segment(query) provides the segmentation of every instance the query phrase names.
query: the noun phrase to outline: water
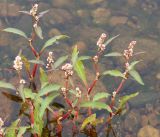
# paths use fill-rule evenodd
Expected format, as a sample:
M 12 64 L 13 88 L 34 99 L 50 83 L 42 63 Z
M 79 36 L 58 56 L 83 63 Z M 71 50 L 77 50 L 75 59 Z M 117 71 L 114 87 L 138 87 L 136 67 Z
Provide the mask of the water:
M 145 86 L 141 86 L 132 80 L 130 79 L 126 84 L 121 94 L 128 94 L 135 91 L 140 91 L 142 94 L 133 101 L 129 102 L 129 110 L 126 115 L 122 119 L 122 125 L 120 130 L 124 136 L 131 135 L 129 136 L 135 137 L 141 128 L 145 126 L 148 120 L 151 126 L 159 130 L 160 120 L 157 118 L 160 113 L 159 108 L 160 86 L 160 48 L 159 44 L 160 30 L 160 4 L 159 0 L 92 0 L 48 0 L 46 1 L 39 1 L 40 10 L 50 9 L 50 12 L 41 20 L 41 24 L 44 34 L 49 35 L 44 39 L 47 39 L 57 34 L 67 34 L 72 38 L 64 43 L 60 43 L 60 46 L 53 49 L 57 57 L 60 54 L 65 54 L 71 51 L 71 47 L 78 42 L 81 53 L 92 55 L 94 54 L 96 47 L 96 42 L 100 34 L 103 32 L 107 33 L 111 37 L 120 34 L 120 37 L 113 42 L 107 49 L 106 52 L 115 51 L 123 51 L 128 45 L 131 40 L 137 40 L 136 52 L 144 51 L 147 53 L 135 56 L 135 60 L 143 59 L 143 61 L 137 67 L 145 82 Z M 31 19 L 25 15 L 17 14 L 16 10 L 29 10 L 32 2 L 29 0 L 25 2 L 21 0 L 9 1 L 5 0 L 0 2 L 0 28 L 5 28 L 9 26 L 20 28 L 28 34 L 30 34 Z M 0 79 L 6 78 L 7 79 L 14 76 L 9 75 L 11 65 L 14 58 L 18 53 L 21 47 L 26 54 L 26 56 L 30 57 L 29 50 L 25 41 L 22 39 L 16 36 L 5 34 L 5 35 L 0 32 L 0 60 L 1 64 L 0 75 Z M 101 62 L 102 70 L 115 67 L 119 68 L 123 62 L 120 58 L 103 58 Z M 102 81 L 109 91 L 113 91 L 110 89 L 116 88 L 115 83 L 118 85 L 119 80 L 113 83 L 113 79 L 105 79 Z M 37 45 L 43 45 L 43 42 L 37 42 Z M 10 3 L 14 3 L 14 8 L 11 6 Z M 4 7 L 4 2 L 6 3 L 5 8 Z

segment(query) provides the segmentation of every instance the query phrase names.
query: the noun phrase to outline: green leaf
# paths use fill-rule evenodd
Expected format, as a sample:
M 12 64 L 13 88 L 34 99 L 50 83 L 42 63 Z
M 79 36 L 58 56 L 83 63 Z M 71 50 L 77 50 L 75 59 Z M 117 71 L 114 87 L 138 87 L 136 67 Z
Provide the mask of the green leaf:
M 125 78 L 124 74 L 118 70 L 108 70 L 102 73 L 104 74 L 101 75 L 108 75 L 116 77 L 120 77 Z
M 83 107 L 87 107 L 88 108 L 89 107 L 101 110 L 102 109 L 104 109 L 110 112 L 112 112 L 111 108 L 106 104 L 102 102 L 94 101 L 92 102 L 84 102 L 79 106 Z
M 79 51 L 78 53 L 78 51 L 77 46 L 75 46 L 72 53 L 72 58 L 71 59 L 73 66 L 74 66 L 78 58 Z
M 76 95 L 77 91 L 72 89 L 68 91 L 70 92 L 68 93 L 74 94 L 72 95 Z
M 41 85 L 41 89 L 44 87 L 48 84 L 48 79 L 47 75 L 44 70 L 40 67 L 40 79 Z
M 74 68 L 78 75 L 81 79 L 85 85 L 86 87 L 87 83 L 85 71 L 85 69 L 82 61 L 81 60 L 77 60 L 75 64 Z
M 29 60 L 29 62 L 34 64 L 45 65 L 43 61 L 39 60 Z
M 140 92 L 138 92 L 128 95 L 123 96 L 120 100 L 119 108 L 122 109 L 123 109 L 125 105 L 127 102 L 128 101 L 133 98 L 137 96 L 139 93 Z
M 77 104 L 79 99 L 77 97 L 73 102 L 73 107 L 76 107 Z
M 50 84 L 46 86 L 39 91 L 38 95 L 41 96 L 42 96 L 54 91 L 58 91 L 60 89 L 60 85 L 54 84 Z
M 22 31 L 16 28 L 7 28 L 2 31 L 13 33 L 21 36 L 22 36 L 27 39 L 28 39 L 27 35 Z
M 84 130 L 84 129 L 89 123 L 93 123 L 96 119 L 96 114 L 93 114 L 91 115 L 84 120 L 81 126 L 80 130 Z
M 34 109 L 35 107 L 34 112 L 34 125 L 32 133 L 37 133 L 39 137 L 41 137 L 41 136 L 43 129 L 43 124 L 44 124 L 43 120 L 40 116 L 39 114 L 41 105 L 40 101 L 41 103 L 41 98 L 40 98 L 37 96 L 34 101 Z
M 92 125 L 96 127 L 98 124 L 102 124 L 104 121 L 104 117 L 97 119 L 96 120 L 92 122 Z
M 122 56 L 122 54 L 118 52 L 113 52 L 109 53 L 103 56 L 109 57 L 113 57 Z
M 68 55 L 64 56 L 63 56 L 58 59 L 54 64 L 54 68 L 56 69 L 57 68 L 64 62 L 68 59 Z
M 28 128 L 31 128 L 29 127 L 19 127 L 19 131 L 17 137 L 22 137 L 22 136 L 26 131 Z
M 137 71 L 136 70 L 132 70 L 130 71 L 129 72 L 129 73 L 139 84 L 144 85 L 144 83 L 141 77 Z
M 29 98 L 33 100 L 37 94 L 32 92 L 32 90 L 28 88 L 24 88 L 23 90 L 25 98 Z
M 111 95 L 110 94 L 105 92 L 102 92 L 95 94 L 93 98 L 93 101 L 97 101 L 103 98 L 107 98 Z
M 23 89 L 24 89 L 24 84 L 20 84 L 18 88 L 18 90 L 23 101 L 24 103 L 25 101 L 25 97 Z
M 134 69 L 135 65 L 139 63 L 141 61 L 133 61 L 129 66 L 129 71 L 133 69 Z
M 120 35 L 115 35 L 117 36 L 112 37 L 105 42 L 104 45 L 106 46 L 110 43 L 116 38 Z
M 34 26 L 35 32 L 40 39 L 43 39 L 42 31 L 41 27 L 37 25 L 35 28 Z
M 1 81 L 0 82 L 0 88 L 5 88 L 15 90 L 17 89 L 11 84 L 7 82 Z
M 27 58 L 26 57 L 21 55 L 22 61 L 24 63 L 25 69 L 28 71 L 26 72 L 30 72 L 30 64 Z
M 58 96 L 59 96 L 59 93 L 54 93 L 48 96 L 44 99 L 43 100 L 41 103 L 40 111 L 39 114 L 41 118 L 42 118 L 46 109 L 53 100 Z
M 79 60 L 83 61 L 81 60 L 87 60 L 92 58 L 89 56 L 81 56 L 77 59 Z
M 5 134 L 6 132 L 5 137 L 17 137 L 16 131 L 17 129 L 17 127 L 20 121 L 20 119 L 18 119 L 12 123 L 10 127 L 6 128 Z
M 42 51 L 46 48 L 53 45 L 55 43 L 59 40 L 67 38 L 70 38 L 68 36 L 64 35 L 58 35 L 60 36 L 56 36 L 52 38 L 51 38 L 47 41 L 46 42 L 42 48 L 41 51 Z

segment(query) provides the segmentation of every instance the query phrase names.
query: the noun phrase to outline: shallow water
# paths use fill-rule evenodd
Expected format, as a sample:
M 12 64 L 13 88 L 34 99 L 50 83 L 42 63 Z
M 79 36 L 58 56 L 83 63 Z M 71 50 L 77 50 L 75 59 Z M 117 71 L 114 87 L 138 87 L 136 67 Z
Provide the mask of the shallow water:
M 46 2 L 40 1 L 40 10 L 50 9 L 49 14 L 42 18 L 41 23 L 44 33 L 50 37 L 59 34 L 67 34 L 72 38 L 65 43 L 59 43 L 63 46 L 53 49 L 57 55 L 67 53 L 71 51 L 71 47 L 77 43 L 79 43 L 80 53 L 85 54 L 93 55 L 96 48 L 96 42 L 100 34 L 103 32 L 107 33 L 111 37 L 120 34 L 120 37 L 116 40 L 107 48 L 106 52 L 115 51 L 121 51 L 126 48 L 131 40 L 137 40 L 136 52 L 146 51 L 146 53 L 135 57 L 135 60 L 142 59 L 142 64 L 138 65 L 137 68 L 145 82 L 145 86 L 141 86 L 132 80 L 128 81 L 123 89 L 121 94 L 129 94 L 130 92 L 139 91 L 141 92 L 140 96 L 129 102 L 129 110 L 126 116 L 118 121 L 123 121 L 120 129 L 121 134 L 118 137 L 130 135 L 132 137 L 136 137 L 140 129 L 146 125 L 147 118 L 153 128 L 160 129 L 160 120 L 157 118 L 160 114 L 160 72 L 160 38 L 160 1 L 158 0 L 85 0 L 65 0 L 47 0 Z M 8 68 L 12 66 L 12 61 L 18 53 L 20 48 L 30 57 L 29 50 L 26 46 L 25 42 L 17 37 L 12 35 L 2 36 L 2 32 L 0 32 L 0 79 L 6 78 L 7 79 L 14 77 Z M 5 8 L 0 7 L 6 14 L 0 9 L 0 28 L 4 28 L 10 26 L 20 28 L 29 34 L 31 29 L 30 30 L 31 19 L 25 15 L 17 14 L 11 14 L 17 11 L 9 12 L 10 8 L 10 5 Z M 122 64 L 122 60 L 113 58 L 103 58 L 101 62 L 102 70 L 106 68 L 119 68 Z M 4 2 L 8 5 L 12 3 L 21 10 L 29 10 L 31 4 L 31 0 L 25 1 L 18 0 L 10 1 L 5 0 L 0 2 L 0 6 Z M 115 87 L 116 89 L 115 82 L 117 86 L 119 81 L 113 82 L 114 79 L 108 79 L 104 78 L 103 82 L 107 89 L 111 92 Z M 37 42 L 37 45 L 42 45 L 44 42 Z M 133 122 L 129 122 L 133 120 L 132 116 L 137 119 Z M 7 43 L 7 38 L 12 39 Z

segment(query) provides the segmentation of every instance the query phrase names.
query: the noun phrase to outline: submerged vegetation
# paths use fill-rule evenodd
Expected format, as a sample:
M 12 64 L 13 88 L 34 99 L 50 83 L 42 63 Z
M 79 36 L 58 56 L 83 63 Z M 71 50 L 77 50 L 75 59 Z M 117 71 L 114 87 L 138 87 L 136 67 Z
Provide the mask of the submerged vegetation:
M 104 54 L 105 50 L 110 43 L 120 35 L 110 38 L 104 33 L 100 36 L 96 44 L 98 48 L 93 57 L 80 55 L 77 46 L 74 47 L 72 53 L 55 59 L 53 51 L 49 51 L 47 59 L 43 59 L 42 56 L 46 49 L 55 45 L 59 41 L 71 38 L 65 35 L 58 35 L 46 41 L 39 52 L 35 47 L 35 40 L 39 39 L 43 40 L 43 32 L 39 24 L 40 20 L 49 10 L 38 13 L 38 4 L 33 4 L 33 5 L 30 11 L 19 11 L 23 14 L 26 14 L 32 17 L 32 29 L 31 36 L 27 36 L 24 31 L 14 28 L 7 28 L 2 31 L 13 33 L 23 37 L 28 41 L 28 45 L 35 58 L 31 60 L 27 59 L 20 50 L 14 61 L 13 68 L 17 73 L 19 80 L 18 86 L 15 86 L 5 81 L 0 81 L 0 87 L 15 91 L 16 95 L 15 95 L 8 92 L 4 94 L 14 97 L 14 101 L 18 101 L 21 107 L 19 111 L 19 115 L 15 121 L 8 127 L 4 127 L 4 121 L 0 118 L 0 136 L 5 137 L 21 137 L 27 135 L 37 137 L 55 137 L 53 136 L 61 137 L 66 131 L 65 127 L 67 127 L 70 132 L 70 136 L 76 136 L 82 134 L 91 137 L 97 137 L 100 132 L 101 132 L 108 137 L 111 134 L 116 137 L 116 134 L 112 126 L 113 120 L 124 112 L 127 101 L 138 95 L 138 91 L 132 94 L 119 97 L 118 95 L 127 80 L 130 76 L 140 84 L 144 86 L 144 84 L 139 74 L 135 69 L 135 65 L 141 61 L 131 61 L 132 57 L 136 54 L 133 52 L 136 45 L 136 41 L 131 41 L 127 49 L 122 53 L 115 52 Z M 108 70 L 101 72 L 99 68 L 99 63 L 101 58 L 116 57 L 116 56 L 124 58 L 123 72 L 116 69 Z M 116 78 L 120 80 L 119 86 L 109 93 L 106 91 L 99 91 L 93 92 L 93 90 L 100 79 L 108 76 L 118 77 Z M 54 71 L 61 71 L 65 73 L 61 78 L 62 83 L 50 83 L 47 76 Z M 95 73 L 95 77 L 90 84 L 87 80 L 87 74 L 85 64 L 86 60 L 93 62 L 93 73 Z M 73 77 L 79 77 L 78 82 L 74 81 Z M 99 114 L 97 112 L 101 110 L 105 110 Z M 25 118 L 25 122 L 21 121 Z

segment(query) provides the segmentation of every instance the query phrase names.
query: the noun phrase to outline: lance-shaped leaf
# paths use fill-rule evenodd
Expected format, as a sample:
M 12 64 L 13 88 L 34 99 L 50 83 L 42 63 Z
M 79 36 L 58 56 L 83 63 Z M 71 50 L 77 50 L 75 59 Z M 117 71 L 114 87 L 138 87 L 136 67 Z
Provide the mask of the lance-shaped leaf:
M 7 82 L 1 81 L 0 82 L 0 88 L 5 88 L 15 90 L 17 89 L 11 84 Z
M 13 33 L 21 36 L 27 39 L 28 39 L 27 35 L 22 31 L 16 28 L 7 28 L 2 31 Z
M 45 14 L 49 12 L 49 10 L 45 10 L 45 11 L 40 12 L 38 15 L 39 18 L 43 17 Z
M 59 93 L 54 93 L 52 94 L 51 94 L 44 99 L 43 100 L 42 102 L 41 100 L 41 105 L 39 114 L 41 118 L 42 118 L 46 109 L 53 100 L 58 96 L 59 96 Z
M 43 128 L 43 123 L 44 125 L 43 119 L 41 118 L 39 114 L 41 105 L 40 101 L 41 103 L 41 98 L 40 98 L 37 96 L 34 101 L 34 125 L 32 131 L 32 133 L 37 133 L 39 137 L 41 137 L 42 132 Z
M 78 58 L 79 51 L 78 50 L 76 45 L 73 49 L 72 56 L 71 60 L 73 65 L 74 66 Z
M 38 25 L 34 27 L 35 32 L 40 39 L 43 39 L 42 30 L 40 26 Z
M 96 119 L 96 114 L 93 114 L 91 115 L 84 120 L 82 124 L 80 129 L 83 130 L 84 130 L 84 129 L 89 123 L 92 124 Z
M 113 57 L 122 56 L 122 54 L 118 52 L 113 52 L 109 53 L 103 56 L 108 57 Z
M 74 66 L 74 68 L 80 78 L 83 82 L 85 86 L 87 85 L 86 74 L 85 73 L 85 69 L 82 61 L 81 60 L 77 60 Z
M 24 64 L 25 68 L 27 72 L 30 72 L 30 64 L 27 58 L 26 57 L 21 55 L 22 61 Z
M 134 69 L 135 65 L 139 63 L 141 61 L 134 61 L 130 63 L 129 67 L 129 71 L 133 69 Z
M 41 67 L 40 69 L 40 79 L 41 85 L 41 89 L 47 85 L 48 83 L 48 79 L 47 75 L 43 69 Z
M 20 84 L 18 88 L 19 93 L 23 101 L 24 103 L 25 101 L 25 97 L 23 89 L 24 89 L 24 84 Z
M 116 77 L 120 77 L 125 78 L 124 74 L 118 70 L 109 70 L 105 71 L 101 74 L 104 75 L 108 75 Z
M 68 59 L 68 58 L 67 54 L 66 56 L 63 56 L 59 58 L 58 59 L 54 64 L 54 68 L 56 69 L 57 68 Z
M 98 110 L 104 109 L 110 112 L 112 112 L 111 108 L 106 104 L 102 102 L 95 101 L 91 101 L 89 102 L 84 102 L 79 106 L 83 107 L 87 107 L 88 108 L 89 107 L 95 109 L 93 108 L 98 109 L 100 109 Z
M 29 11 L 19 11 L 19 12 L 27 15 L 31 15 Z
M 34 64 L 45 65 L 43 61 L 39 60 L 29 60 L 29 62 Z
M 92 58 L 89 56 L 81 56 L 77 59 L 82 60 L 87 60 Z
M 118 37 L 120 35 L 115 35 L 117 36 L 112 37 L 105 42 L 104 45 L 106 46 L 111 43 L 114 39 Z
M 18 125 L 20 121 L 20 119 L 18 119 L 12 123 L 10 127 L 6 128 L 5 135 L 5 137 L 17 137 L 16 131 L 18 127 Z
M 39 91 L 38 95 L 41 96 L 42 96 L 54 91 L 58 91 L 60 89 L 60 85 L 54 84 L 50 84 L 48 85 L 47 85 Z
M 68 91 L 70 92 L 69 93 L 73 94 L 74 95 L 78 94 L 77 93 L 77 91 L 72 89 Z
M 138 92 L 128 95 L 123 96 L 120 100 L 119 109 L 123 109 L 125 105 L 127 102 L 128 101 L 133 98 L 137 96 L 139 93 L 140 92 Z
M 64 35 L 58 35 L 60 36 L 56 36 L 52 38 L 51 38 L 47 41 L 45 43 L 41 50 L 41 52 L 46 48 L 53 45 L 53 44 L 62 39 L 69 38 L 68 36 Z
M 93 126 L 97 126 L 98 124 L 102 124 L 104 121 L 104 117 L 97 119 L 94 121 L 92 123 Z
M 28 98 L 33 100 L 35 98 L 36 94 L 37 93 L 33 93 L 31 89 L 27 88 L 24 88 L 23 90 L 25 98 Z
M 130 72 L 129 70 L 129 73 L 139 84 L 144 85 L 144 83 L 139 73 L 135 70 L 131 70 Z
M 107 98 L 111 95 L 108 93 L 104 92 L 100 92 L 96 94 L 95 94 L 93 98 L 93 101 L 97 101 L 103 98 Z
M 19 127 L 19 131 L 18 132 L 17 137 L 22 137 L 22 136 L 26 131 L 29 127 L 30 129 L 30 126 L 27 127 L 27 126 L 23 127 Z

